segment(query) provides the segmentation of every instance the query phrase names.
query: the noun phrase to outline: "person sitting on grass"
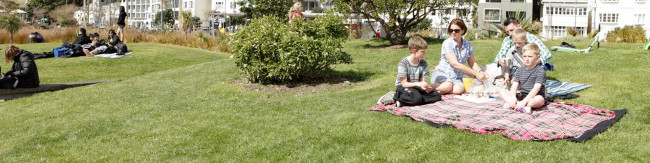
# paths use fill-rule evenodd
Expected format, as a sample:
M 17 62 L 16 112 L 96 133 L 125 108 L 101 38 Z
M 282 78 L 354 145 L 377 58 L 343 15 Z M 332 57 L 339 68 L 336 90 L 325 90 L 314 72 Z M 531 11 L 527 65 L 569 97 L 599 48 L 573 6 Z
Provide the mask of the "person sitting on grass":
M 467 27 L 462 19 L 456 18 L 450 22 L 448 29 L 448 33 L 451 37 L 443 41 L 441 49 L 441 58 L 439 64 L 437 65 L 431 78 L 432 87 L 437 91 L 438 91 L 442 94 L 447 94 L 451 93 L 456 94 L 461 94 L 465 92 L 465 90 L 462 79 L 465 74 L 475 76 L 478 80 L 483 81 L 487 80 L 487 74 L 484 72 L 476 61 L 474 55 L 474 49 L 471 43 L 462 37 L 467 33 Z
M 87 49 L 83 49 L 83 53 L 87 56 L 93 56 L 102 53 L 108 49 L 108 46 L 106 45 L 104 40 L 99 38 L 99 34 L 98 33 L 94 33 L 91 38 L 92 38 L 93 41 L 91 45 L 91 48 Z
M 421 105 L 435 102 L 441 100 L 441 96 L 439 92 L 435 91 L 426 81 L 426 78 L 429 74 L 429 68 L 427 62 L 423 59 L 426 53 L 428 46 L 426 41 L 420 37 L 414 35 L 408 42 L 410 55 L 404 58 L 399 62 L 397 78 L 395 82 L 396 92 L 392 99 L 396 101 L 397 107 Z
M 544 83 L 546 80 L 546 73 L 542 66 L 539 65 L 540 55 L 540 51 L 539 46 L 533 43 L 529 43 L 523 47 L 523 59 L 525 64 L 525 68 L 519 68 L 515 74 L 513 83 L 510 91 L 504 90 L 500 91 L 500 95 L 506 103 L 502 106 L 507 109 L 514 109 L 519 112 L 531 114 L 533 109 L 539 108 L 544 106 L 546 102 L 545 97 L 545 88 Z
M 505 66 L 505 57 L 508 51 L 514 44 L 511 36 L 513 35 L 514 30 L 522 28 L 522 26 L 519 21 L 515 18 L 509 18 L 504 20 L 503 24 L 507 34 L 509 35 L 503 41 L 501 48 L 492 63 L 497 63 L 501 66 Z M 540 61 L 543 65 L 550 62 L 552 55 L 547 47 L 543 43 L 539 38 L 532 34 L 527 32 L 526 37 L 528 42 L 537 44 L 540 48 L 540 57 L 541 55 Z
M 39 87 L 40 82 L 37 67 L 34 61 L 34 56 L 30 51 L 22 50 L 17 47 L 13 45 L 9 45 L 5 50 L 4 56 L 6 62 L 14 61 L 13 65 L 10 70 L 6 72 L 0 80 L 0 88 L 4 89 L 25 88 L 32 88 Z
M 80 28 L 78 34 L 77 38 L 74 40 L 72 44 L 81 45 L 87 44 L 92 42 L 89 37 L 88 35 L 87 37 L 86 30 L 84 28 Z
M 107 53 L 112 53 L 117 52 L 115 45 L 122 42 L 115 31 L 116 30 L 110 29 L 108 35 L 108 49 L 104 52 Z
M 526 31 L 520 28 L 513 31 L 512 40 L 514 44 L 514 46 L 510 48 L 508 52 L 506 54 L 505 60 L 509 60 L 511 63 L 511 65 L 506 65 L 502 67 L 505 71 L 504 76 L 505 81 L 504 84 L 511 83 L 511 79 L 513 79 L 513 77 L 517 69 L 522 66 L 519 62 L 515 60 L 515 55 L 522 56 L 522 48 L 527 44 Z

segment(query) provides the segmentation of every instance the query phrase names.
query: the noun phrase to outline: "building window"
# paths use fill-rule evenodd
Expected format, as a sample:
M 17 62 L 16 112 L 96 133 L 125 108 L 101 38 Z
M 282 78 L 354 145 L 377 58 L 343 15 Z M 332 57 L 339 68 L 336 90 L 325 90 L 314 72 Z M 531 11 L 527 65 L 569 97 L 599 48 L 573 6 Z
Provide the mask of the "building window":
M 506 11 L 506 18 L 524 18 L 526 17 L 526 13 L 523 11 L 519 11 L 519 15 L 516 15 L 516 11 Z
M 189 1 L 189 8 L 194 8 L 193 3 L 193 1 Z
M 501 0 L 486 0 L 486 2 L 491 3 L 501 3 Z
M 314 9 L 316 6 L 317 8 L 317 5 L 315 1 L 305 1 L 307 2 L 303 2 L 303 7 L 305 11 L 310 11 Z
M 634 14 L 633 21 L 636 24 L 644 24 L 645 16 L 645 14 Z
M 216 2 L 216 9 L 224 9 L 223 6 L 223 2 Z
M 601 2 L 605 3 L 612 2 L 619 2 L 619 0 L 601 0 Z
M 184 2 L 183 4 L 183 8 L 187 8 L 187 3 L 189 2 Z
M 485 9 L 485 21 L 494 22 L 499 22 L 500 20 L 500 10 L 498 9 Z
M 616 13 L 601 13 L 599 14 L 600 22 L 603 23 L 617 23 L 618 21 L 618 15 L 620 14 Z
M 456 9 L 457 15 L 458 16 L 467 16 L 469 12 L 469 9 Z
M 235 10 L 237 6 L 235 5 L 237 5 L 236 2 L 230 2 L 230 9 L 234 10 L 234 8 Z
M 511 0 L 512 3 L 525 3 L 525 0 Z

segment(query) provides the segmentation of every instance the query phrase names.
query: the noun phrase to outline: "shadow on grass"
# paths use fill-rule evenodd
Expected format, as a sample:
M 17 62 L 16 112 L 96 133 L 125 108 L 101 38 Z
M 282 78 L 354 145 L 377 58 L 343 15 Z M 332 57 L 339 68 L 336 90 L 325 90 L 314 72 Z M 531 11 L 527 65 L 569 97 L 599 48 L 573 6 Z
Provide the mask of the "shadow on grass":
M 408 47 L 408 40 L 411 38 L 409 37 L 401 41 L 402 42 L 398 45 L 391 45 L 387 40 L 379 39 L 374 38 L 370 40 L 373 43 L 384 43 L 380 45 L 375 45 L 367 44 L 363 45 L 363 48 L 368 49 L 375 49 L 388 50 L 406 48 Z M 420 36 L 430 45 L 437 44 L 441 44 L 445 40 L 431 37 L 424 37 Z
M 331 71 L 320 74 L 313 74 L 308 78 L 303 78 L 286 82 L 278 82 L 259 84 L 261 83 L 251 83 L 246 79 L 244 78 L 234 81 L 234 85 L 242 86 L 249 91 L 253 91 L 273 93 L 296 93 L 317 92 L 331 90 L 341 89 L 351 85 L 351 84 L 365 81 L 375 73 L 369 72 L 362 72 L 347 70 L 349 71 Z

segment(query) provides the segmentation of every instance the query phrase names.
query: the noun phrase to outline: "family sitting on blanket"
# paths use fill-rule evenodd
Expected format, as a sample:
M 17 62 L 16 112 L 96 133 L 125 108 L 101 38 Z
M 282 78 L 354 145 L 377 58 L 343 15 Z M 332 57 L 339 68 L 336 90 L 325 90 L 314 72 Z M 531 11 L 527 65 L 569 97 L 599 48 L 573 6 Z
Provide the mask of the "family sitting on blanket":
M 383 96 L 377 103 L 390 103 L 394 100 L 397 106 L 409 106 L 427 104 L 439 100 L 429 100 L 429 96 L 444 94 L 461 94 L 466 92 L 461 78 L 467 74 L 475 77 L 479 80 L 485 82 L 488 74 L 484 72 L 476 61 L 472 44 L 462 37 L 468 29 L 462 19 L 453 19 L 448 26 L 448 33 L 451 37 L 445 40 L 442 44 L 440 61 L 431 76 L 431 85 L 428 85 L 424 79 L 429 73 L 426 62 L 423 58 L 427 47 L 418 46 L 417 43 L 426 42 L 418 37 L 413 37 L 409 42 L 410 56 L 403 59 L 399 64 L 396 85 L 397 89 L 392 99 L 388 99 L 390 93 Z M 539 39 L 523 30 L 517 19 L 508 19 L 504 24 L 510 36 L 505 39 L 502 47 L 505 51 L 498 54 L 495 60 L 506 69 L 507 83 L 512 83 L 511 92 L 501 91 L 507 104 L 503 107 L 514 108 L 521 112 L 530 113 L 532 109 L 542 107 L 545 103 L 544 93 L 545 71 L 541 66 L 536 66 L 540 63 L 547 63 L 551 57 L 550 53 Z M 521 52 L 525 44 L 529 55 L 524 55 L 521 63 L 513 66 L 505 63 L 506 58 L 514 58 L 513 54 Z M 521 73 L 516 69 L 525 65 L 525 69 L 521 68 Z

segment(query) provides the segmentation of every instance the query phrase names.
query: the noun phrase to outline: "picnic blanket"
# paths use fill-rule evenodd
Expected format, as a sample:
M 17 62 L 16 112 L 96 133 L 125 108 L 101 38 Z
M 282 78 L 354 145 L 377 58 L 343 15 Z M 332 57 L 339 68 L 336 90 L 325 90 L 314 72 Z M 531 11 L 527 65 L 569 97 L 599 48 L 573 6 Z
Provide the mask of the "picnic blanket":
M 575 83 L 564 82 L 552 80 L 546 80 L 545 84 L 547 93 L 551 98 L 569 94 L 570 93 L 579 91 L 588 88 L 593 86 L 591 85 L 587 85 Z
M 132 54 L 134 52 L 129 52 L 125 53 L 125 55 L 117 55 L 117 53 L 113 53 L 99 54 L 93 56 L 97 57 L 110 58 L 121 58 L 128 55 Z
M 534 110 L 532 114 L 521 113 L 511 110 L 502 108 L 504 102 L 499 100 L 478 104 L 454 98 L 453 96 L 445 95 L 442 101 L 430 104 L 418 106 L 397 108 L 394 104 L 388 105 L 379 104 L 367 109 L 374 111 L 386 111 L 398 116 L 407 116 L 416 121 L 425 122 L 436 127 L 445 127 L 452 126 L 456 128 L 482 134 L 500 134 L 511 139 L 522 140 L 550 140 L 570 138 L 576 138 L 567 140 L 583 142 L 588 140 L 596 134 L 605 130 L 620 118 L 627 110 L 623 110 L 615 112 L 608 110 L 600 109 L 589 106 L 566 103 L 551 103 L 544 107 Z M 606 120 L 609 123 L 596 128 L 594 127 Z

